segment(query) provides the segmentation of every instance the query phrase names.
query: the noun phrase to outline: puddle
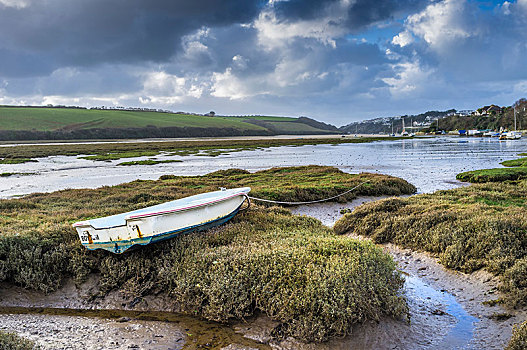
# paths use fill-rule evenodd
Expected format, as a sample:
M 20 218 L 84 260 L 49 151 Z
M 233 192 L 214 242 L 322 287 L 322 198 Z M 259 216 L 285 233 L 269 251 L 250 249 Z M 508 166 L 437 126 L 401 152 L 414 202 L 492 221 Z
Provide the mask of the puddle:
M 475 326 L 480 320 L 472 316 L 465 311 L 461 304 L 459 304 L 453 295 L 447 292 L 442 292 L 435 289 L 418 277 L 407 274 L 405 286 L 407 297 L 415 302 L 427 308 L 434 308 L 430 311 L 432 315 L 444 316 L 454 318 L 455 322 L 454 326 L 448 330 L 447 334 L 435 344 L 441 348 L 456 349 L 471 349 L 470 343 L 474 335 Z

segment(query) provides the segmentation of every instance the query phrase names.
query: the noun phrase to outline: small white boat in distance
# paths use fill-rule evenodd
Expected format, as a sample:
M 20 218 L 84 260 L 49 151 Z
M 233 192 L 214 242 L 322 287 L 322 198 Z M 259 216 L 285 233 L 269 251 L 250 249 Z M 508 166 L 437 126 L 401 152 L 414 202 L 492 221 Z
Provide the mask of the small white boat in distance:
M 133 246 L 144 245 L 171 238 L 177 235 L 194 231 L 201 231 L 224 223 L 234 217 L 248 197 L 249 187 L 216 191 L 192 196 L 153 206 L 133 211 L 101 218 L 84 221 L 73 224 L 77 231 L 81 242 L 89 250 L 104 249 L 114 253 L 122 253 Z
M 518 131 L 508 131 L 510 132 L 505 132 L 500 135 L 499 139 L 502 140 L 510 140 L 519 139 L 522 137 L 522 133 Z
M 518 131 L 510 131 L 506 134 L 506 138 L 509 139 L 520 139 L 522 137 L 522 133 Z

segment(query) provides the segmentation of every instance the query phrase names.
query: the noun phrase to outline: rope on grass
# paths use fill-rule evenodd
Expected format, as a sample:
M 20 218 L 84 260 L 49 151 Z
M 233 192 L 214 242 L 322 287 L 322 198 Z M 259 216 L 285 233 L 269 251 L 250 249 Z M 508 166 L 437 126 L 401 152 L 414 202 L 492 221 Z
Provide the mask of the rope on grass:
M 302 202 L 292 202 L 276 201 L 264 199 L 248 196 L 247 197 L 252 200 L 270 203 L 276 204 L 291 205 L 301 205 L 310 204 L 328 201 L 339 197 L 347 194 L 351 192 L 361 186 L 369 182 L 370 181 L 366 181 L 338 195 L 323 199 L 319 200 Z

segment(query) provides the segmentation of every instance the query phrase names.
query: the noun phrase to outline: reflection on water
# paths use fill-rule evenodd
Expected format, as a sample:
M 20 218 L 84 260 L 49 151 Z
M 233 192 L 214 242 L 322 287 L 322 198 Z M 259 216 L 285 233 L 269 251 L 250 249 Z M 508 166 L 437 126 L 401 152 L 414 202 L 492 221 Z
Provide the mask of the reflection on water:
M 216 157 L 200 156 L 192 156 L 184 157 L 160 155 L 157 159 L 183 159 L 182 163 L 168 163 L 149 166 L 117 166 L 122 160 L 107 162 L 98 162 L 80 159 L 76 157 L 60 156 L 41 158 L 38 163 L 29 163 L 16 165 L 0 164 L 0 172 L 36 173 L 31 175 L 0 178 L 0 197 L 8 197 L 36 192 L 46 192 L 69 188 L 93 188 L 105 185 L 113 185 L 138 179 L 155 179 L 164 174 L 189 175 L 205 174 L 219 169 L 238 168 L 254 171 L 276 166 L 290 166 L 314 164 L 336 166 L 344 171 L 352 173 L 371 172 L 387 174 L 401 177 L 417 186 L 419 192 L 432 192 L 436 190 L 452 188 L 461 185 L 454 179 L 457 173 L 470 170 L 495 167 L 504 160 L 517 158 L 517 154 L 525 151 L 527 143 L 526 139 L 511 141 L 499 141 L 495 139 L 479 138 L 440 137 L 433 138 L 398 140 L 359 144 L 323 145 L 292 147 L 277 147 L 260 150 L 236 152 Z M 146 159 L 144 157 L 125 160 Z
M 433 307 L 437 309 L 431 312 L 440 313 L 445 312 L 447 316 L 455 318 L 455 323 L 445 336 L 436 340 L 435 346 L 441 349 L 466 349 L 471 348 L 469 344 L 472 339 L 475 325 L 479 320 L 466 312 L 461 305 L 456 300 L 454 296 L 447 292 L 442 292 L 433 288 L 417 276 L 407 275 L 405 286 L 407 298 L 410 300 L 410 304 L 414 303 L 424 308 Z M 417 311 L 411 309 L 411 313 Z

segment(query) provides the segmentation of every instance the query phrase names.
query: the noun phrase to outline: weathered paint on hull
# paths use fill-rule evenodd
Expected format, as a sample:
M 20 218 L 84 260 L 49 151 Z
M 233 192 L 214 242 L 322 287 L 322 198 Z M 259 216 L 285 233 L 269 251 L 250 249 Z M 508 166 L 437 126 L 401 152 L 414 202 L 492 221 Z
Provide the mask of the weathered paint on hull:
M 127 250 L 136 248 L 140 246 L 162 241 L 183 234 L 194 232 L 198 232 L 206 230 L 210 228 L 218 226 L 230 220 L 237 214 L 241 207 L 241 205 L 231 213 L 223 217 L 204 223 L 181 229 L 166 232 L 151 236 L 139 238 L 135 238 L 130 240 L 124 240 L 109 242 L 82 243 L 87 249 L 92 250 L 102 249 L 110 251 L 110 252 L 119 254 L 124 252 Z

